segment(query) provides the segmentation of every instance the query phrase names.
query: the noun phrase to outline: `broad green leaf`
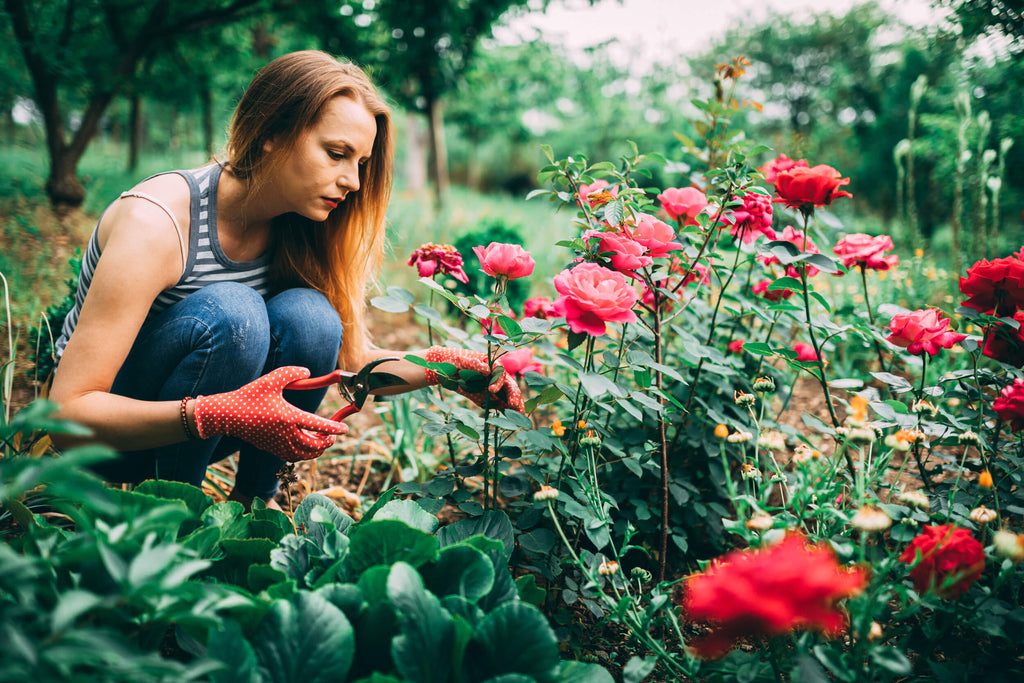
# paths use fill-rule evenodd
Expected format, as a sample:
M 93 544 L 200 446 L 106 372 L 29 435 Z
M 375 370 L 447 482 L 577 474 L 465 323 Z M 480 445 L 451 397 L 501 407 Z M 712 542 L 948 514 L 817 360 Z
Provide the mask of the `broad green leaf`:
M 352 626 L 341 610 L 318 595 L 300 591 L 290 599 L 275 602 L 252 641 L 263 680 L 274 683 L 332 683 L 345 680 L 353 661 L 355 642 Z
M 557 639 L 546 618 L 536 607 L 523 602 L 514 601 L 505 603 L 495 608 L 477 625 L 474 636 L 466 649 L 465 670 L 470 680 L 482 680 L 503 674 L 517 673 L 533 677 L 540 681 L 554 681 L 554 670 L 559 664 L 559 655 Z
M 533 574 L 525 574 L 515 579 L 515 583 L 519 597 L 522 601 L 539 607 L 545 600 L 547 592 L 536 584 L 536 576 Z
M 255 651 L 248 641 L 244 638 L 241 627 L 237 621 L 224 620 L 221 629 L 211 629 L 207 644 L 208 651 L 226 667 L 211 674 L 211 682 L 216 683 L 261 683 Z
M 201 489 L 186 483 L 164 480 L 145 480 L 133 490 L 137 493 L 149 495 L 159 498 L 182 501 L 194 515 L 199 516 L 214 503 L 212 498 L 203 493 Z
M 494 585 L 495 569 L 490 560 L 484 553 L 469 545 L 460 544 L 443 548 L 436 562 L 422 568 L 425 583 L 432 593 L 440 597 L 448 595 L 458 595 L 473 603 L 489 593 Z
M 359 524 L 364 524 L 370 522 L 373 518 L 377 511 L 394 498 L 397 492 L 397 485 L 381 493 L 376 501 L 369 510 L 365 512 L 362 518 L 360 519 Z
M 623 670 L 623 683 L 640 683 L 653 671 L 657 661 L 656 657 L 649 657 L 643 658 L 636 656 L 632 656 L 629 660 Z
M 467 540 L 476 535 L 481 535 L 501 542 L 507 559 L 514 549 L 515 538 L 512 524 L 504 511 L 498 510 L 490 510 L 480 517 L 473 519 L 461 520 L 445 526 L 438 531 L 437 538 L 442 547 L 447 547 Z
M 60 594 L 57 604 L 50 614 L 51 622 L 51 633 L 58 634 L 74 624 L 79 617 L 103 603 L 103 597 L 87 590 L 71 589 Z
M 405 562 L 413 566 L 419 566 L 436 558 L 438 551 L 438 539 L 397 520 L 384 519 L 354 526 L 350 534 L 351 541 L 348 561 L 352 575 L 358 575 L 368 568 L 379 564 L 390 565 L 400 561 Z
M 319 537 L 314 539 L 319 546 L 322 542 L 322 531 L 318 534 L 312 530 L 318 527 L 322 529 L 323 522 L 330 522 L 338 532 L 344 533 L 353 523 L 353 519 L 344 512 L 329 497 L 316 493 L 309 493 L 295 510 L 293 516 L 293 520 L 296 527 L 305 527 L 307 535 Z M 313 519 L 313 512 L 317 507 L 324 519 Z
M 396 520 L 403 522 L 412 528 L 417 529 L 427 534 L 433 534 L 437 529 L 440 523 L 436 517 L 428 513 L 413 500 L 393 500 L 382 507 L 375 516 L 375 521 Z
M 454 628 L 451 616 L 441 605 L 437 597 L 425 589 L 420 576 L 414 568 L 403 562 L 398 562 L 392 568 L 387 581 L 388 597 L 399 613 L 400 634 L 393 639 L 391 650 L 396 667 L 408 680 L 420 683 L 447 683 L 452 668 L 451 654 L 454 641 Z
M 594 663 L 585 663 L 577 661 L 567 660 L 561 662 L 553 678 L 557 683 L 613 683 L 614 679 L 609 672 L 599 665 Z

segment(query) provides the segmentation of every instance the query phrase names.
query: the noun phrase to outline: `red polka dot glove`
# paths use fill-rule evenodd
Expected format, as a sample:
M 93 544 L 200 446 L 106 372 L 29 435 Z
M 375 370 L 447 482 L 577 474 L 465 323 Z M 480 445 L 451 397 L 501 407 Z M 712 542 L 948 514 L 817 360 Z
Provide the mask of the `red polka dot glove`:
M 456 372 L 447 374 L 427 367 L 425 374 L 428 384 L 442 386 L 455 391 L 483 407 L 489 391 L 489 407 L 501 410 L 509 408 L 525 414 L 525 408 L 520 389 L 512 375 L 504 372 L 500 363 L 496 360 L 489 368 L 486 354 L 469 350 L 435 346 L 428 349 L 424 359 L 432 363 L 446 363 L 455 366 Z M 498 379 L 487 387 L 487 382 L 499 372 Z
M 317 458 L 336 441 L 334 435 L 347 433 L 347 425 L 303 411 L 283 399 L 282 390 L 293 381 L 309 378 L 310 370 L 300 367 L 290 366 L 277 369 L 234 391 L 196 398 L 194 408 L 195 424 L 200 437 L 227 436 L 239 438 L 288 462 L 294 462 Z

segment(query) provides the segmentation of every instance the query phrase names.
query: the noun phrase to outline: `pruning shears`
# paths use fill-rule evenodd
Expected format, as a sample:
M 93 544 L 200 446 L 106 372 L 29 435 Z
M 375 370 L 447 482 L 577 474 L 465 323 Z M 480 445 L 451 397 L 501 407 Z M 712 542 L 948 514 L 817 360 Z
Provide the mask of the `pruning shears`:
M 324 388 L 338 383 L 342 396 L 350 403 L 332 416 L 331 420 L 340 421 L 361 410 L 370 392 L 381 388 L 408 384 L 405 380 L 395 374 L 373 371 L 377 366 L 386 362 L 402 360 L 399 356 L 376 358 L 355 373 L 338 370 L 320 377 L 294 381 L 284 388 L 290 390 L 304 390 Z

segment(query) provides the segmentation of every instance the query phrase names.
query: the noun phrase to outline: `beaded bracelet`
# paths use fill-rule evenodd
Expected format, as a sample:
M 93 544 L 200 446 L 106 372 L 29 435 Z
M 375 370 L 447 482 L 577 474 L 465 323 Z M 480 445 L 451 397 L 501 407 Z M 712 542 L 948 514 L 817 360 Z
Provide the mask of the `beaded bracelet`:
M 180 415 L 183 428 L 187 438 L 190 440 L 194 440 L 198 437 L 195 436 L 190 428 L 188 423 L 186 410 L 188 401 L 192 400 L 192 397 L 187 396 L 182 399 L 180 406 Z

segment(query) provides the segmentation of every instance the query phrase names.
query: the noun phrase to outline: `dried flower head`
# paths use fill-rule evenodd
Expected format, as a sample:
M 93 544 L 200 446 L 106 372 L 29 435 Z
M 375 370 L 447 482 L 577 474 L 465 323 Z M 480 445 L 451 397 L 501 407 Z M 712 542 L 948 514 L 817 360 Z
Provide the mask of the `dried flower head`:
M 821 452 L 805 443 L 800 443 L 795 447 L 794 452 L 793 462 L 799 465 L 805 464 L 813 460 L 821 459 Z
M 542 485 L 539 490 L 534 493 L 533 498 L 536 501 L 549 501 L 557 499 L 559 494 L 558 490 L 548 485 Z
M 765 513 L 758 513 L 745 522 L 748 529 L 764 531 L 772 528 L 774 519 L 771 516 Z
M 925 510 L 930 509 L 930 500 L 925 492 L 919 490 L 914 490 L 910 491 L 903 491 L 898 494 L 897 499 L 913 507 Z
M 773 378 L 768 376 L 762 376 L 755 379 L 752 385 L 754 391 L 763 394 L 768 393 L 772 393 L 776 391 L 776 384 Z
M 851 443 L 860 444 L 868 444 L 873 443 L 876 439 L 876 434 L 874 429 L 869 427 L 857 427 L 850 430 L 849 435 L 849 439 Z
M 748 407 L 754 405 L 756 402 L 756 396 L 753 394 L 740 391 L 736 391 L 734 395 L 734 402 L 741 407 Z
M 927 400 L 922 399 L 913 402 L 911 408 L 911 412 L 915 414 L 921 414 L 928 418 L 934 418 L 938 412 L 937 408 Z
M 971 520 L 978 524 L 988 524 L 996 520 L 998 516 L 997 512 L 981 504 L 980 506 L 971 510 L 969 515 Z
M 744 480 L 753 479 L 760 481 L 762 477 L 760 470 L 757 467 L 750 463 L 742 463 L 740 467 L 740 472 L 741 476 Z
M 864 532 L 871 533 L 881 532 L 889 528 L 892 524 L 892 520 L 889 515 L 879 508 L 873 505 L 863 505 L 857 511 L 851 519 L 851 525 Z
M 602 576 L 611 576 L 619 572 L 619 563 L 613 560 L 609 560 L 601 563 L 598 568 L 598 574 Z
M 759 447 L 766 448 L 770 450 L 779 451 L 785 449 L 786 445 L 786 436 L 777 430 L 768 429 L 764 429 L 758 434 L 757 444 Z
M 421 277 L 432 277 L 438 274 L 450 275 L 457 280 L 464 283 L 468 283 L 468 278 L 463 269 L 463 258 L 454 246 L 446 244 L 425 243 L 415 250 L 408 260 L 408 266 L 416 266 Z
M 727 441 L 734 444 L 747 443 L 753 439 L 753 434 L 750 432 L 739 430 L 727 436 Z
M 977 447 L 981 445 L 980 437 L 974 431 L 966 430 L 957 436 L 959 444 L 967 446 L 975 446 Z
M 997 556 L 1017 562 L 1024 560 L 1024 535 L 1012 532 L 1004 529 L 1000 529 L 993 534 L 994 551 Z

